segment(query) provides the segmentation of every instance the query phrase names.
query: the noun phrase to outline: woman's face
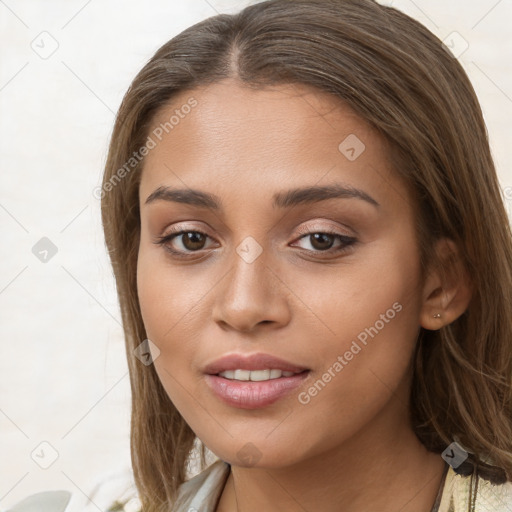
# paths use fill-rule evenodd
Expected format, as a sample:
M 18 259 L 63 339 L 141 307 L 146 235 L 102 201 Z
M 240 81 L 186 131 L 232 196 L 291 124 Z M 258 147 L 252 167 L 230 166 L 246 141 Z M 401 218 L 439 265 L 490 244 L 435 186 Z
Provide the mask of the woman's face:
M 337 99 L 304 87 L 283 85 L 255 91 L 227 79 L 214 85 L 179 94 L 155 119 L 140 185 L 141 237 L 138 258 L 138 294 L 148 338 L 156 345 L 154 366 L 167 393 L 195 434 L 219 457 L 235 465 L 275 467 L 291 464 L 339 447 L 363 432 L 397 433 L 409 428 L 407 407 L 410 384 L 410 363 L 420 325 L 421 294 L 419 258 L 410 195 L 389 166 L 385 144 L 377 133 Z M 159 245 L 158 239 L 184 231 Z

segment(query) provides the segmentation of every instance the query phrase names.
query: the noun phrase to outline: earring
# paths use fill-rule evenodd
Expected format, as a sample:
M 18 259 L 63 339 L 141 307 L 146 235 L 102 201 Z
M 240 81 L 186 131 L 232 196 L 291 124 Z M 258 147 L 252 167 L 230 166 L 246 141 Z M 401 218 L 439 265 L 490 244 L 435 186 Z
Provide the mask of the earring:
M 432 316 L 435 318 L 441 318 L 441 314 L 439 313 L 437 313 Z

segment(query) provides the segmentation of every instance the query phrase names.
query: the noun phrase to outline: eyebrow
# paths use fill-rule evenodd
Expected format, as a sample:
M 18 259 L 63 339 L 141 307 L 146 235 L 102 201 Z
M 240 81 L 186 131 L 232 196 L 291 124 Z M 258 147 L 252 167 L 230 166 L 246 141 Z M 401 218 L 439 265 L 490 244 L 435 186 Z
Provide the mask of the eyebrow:
M 272 205 L 273 208 L 289 208 L 301 204 L 309 204 L 335 198 L 356 198 L 367 202 L 378 208 L 380 205 L 376 200 L 365 192 L 361 190 L 345 184 L 334 184 L 326 186 L 314 186 L 292 189 L 274 194 Z M 176 189 L 165 186 L 160 186 L 148 196 L 145 202 L 146 205 L 159 200 L 182 203 L 198 207 L 209 208 L 217 211 L 222 209 L 222 201 L 216 195 L 194 189 Z

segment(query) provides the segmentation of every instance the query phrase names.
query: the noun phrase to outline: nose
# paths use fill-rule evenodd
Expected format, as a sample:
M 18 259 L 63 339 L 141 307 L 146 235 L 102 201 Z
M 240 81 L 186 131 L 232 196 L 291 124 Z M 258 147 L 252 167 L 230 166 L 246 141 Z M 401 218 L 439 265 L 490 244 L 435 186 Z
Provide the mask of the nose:
M 215 322 L 224 330 L 233 330 L 245 332 L 252 332 L 262 325 L 267 325 L 271 328 L 284 327 L 290 320 L 290 310 L 288 302 L 289 291 L 285 283 L 279 274 L 283 275 L 265 250 L 253 261 L 243 257 L 234 251 L 231 268 L 224 277 L 221 286 L 216 287 L 216 296 L 212 315 Z

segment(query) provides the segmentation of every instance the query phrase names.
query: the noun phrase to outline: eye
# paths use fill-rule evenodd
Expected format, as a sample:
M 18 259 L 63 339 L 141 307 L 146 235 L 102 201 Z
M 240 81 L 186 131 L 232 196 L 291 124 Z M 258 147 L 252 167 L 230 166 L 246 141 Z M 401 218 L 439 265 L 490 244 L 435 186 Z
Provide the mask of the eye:
M 303 233 L 303 236 L 298 239 L 308 241 L 311 248 L 313 249 L 305 249 L 311 252 L 338 253 L 347 251 L 347 250 L 357 242 L 356 238 L 332 231 L 329 230 L 325 231 L 308 231 L 299 229 L 299 232 Z M 337 239 L 339 241 L 339 245 L 333 248 L 333 246 Z
M 182 230 L 171 234 L 160 237 L 158 237 L 154 243 L 160 245 L 173 254 L 179 256 L 185 255 L 188 252 L 197 252 L 204 249 L 205 240 L 210 237 L 204 232 L 196 230 Z M 181 247 L 176 249 L 171 246 L 175 239 L 180 242 Z

